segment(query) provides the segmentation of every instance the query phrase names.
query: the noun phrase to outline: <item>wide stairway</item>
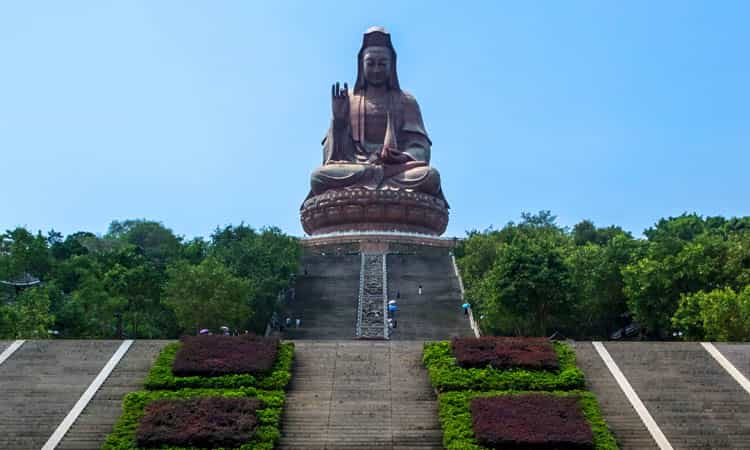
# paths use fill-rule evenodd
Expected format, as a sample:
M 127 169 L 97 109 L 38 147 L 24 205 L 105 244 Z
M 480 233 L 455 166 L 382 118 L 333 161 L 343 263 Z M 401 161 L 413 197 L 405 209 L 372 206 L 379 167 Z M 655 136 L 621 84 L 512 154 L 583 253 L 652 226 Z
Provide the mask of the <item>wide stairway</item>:
M 361 260 L 360 255 L 347 255 L 303 256 L 300 263 L 302 273 L 298 275 L 295 288 L 295 298 L 287 302 L 283 320 L 288 316 L 292 321 L 292 327 L 287 328 L 284 333 L 287 339 L 352 339 L 355 335 Z M 298 317 L 301 321 L 301 328 L 295 328 L 294 322 Z M 307 269 L 307 276 L 303 273 Z
M 134 342 L 127 352 L 57 447 L 61 450 L 91 450 L 100 449 L 103 443 L 122 413 L 122 402 L 125 394 L 143 389 L 143 382 L 159 352 L 170 341 L 160 340 L 139 340 Z
M 401 297 L 398 301 L 397 326 L 390 336 L 393 340 L 442 340 L 457 336 L 473 335 L 468 320 L 463 314 L 461 306 L 461 294 L 458 279 L 455 274 L 450 256 L 444 255 L 389 254 L 387 258 L 388 288 L 388 299 L 395 299 L 399 292 Z M 420 296 L 417 288 L 422 285 L 422 293 Z
M 605 346 L 666 436 L 675 449 L 750 449 L 750 396 L 698 343 L 654 342 L 646 344 L 631 342 L 607 342 Z
M 0 366 L 0 449 L 25 450 L 39 450 L 119 346 L 121 341 L 90 341 L 66 340 L 48 341 L 28 341 Z
M 587 389 L 596 394 L 602 413 L 622 450 L 656 450 L 658 447 L 636 412 L 630 405 L 625 395 L 590 342 L 576 342 L 574 346 L 576 357 L 576 364 L 585 374 Z
M 282 438 L 279 448 L 288 450 L 317 449 L 345 450 L 352 449 L 442 449 L 442 436 L 438 419 L 436 399 L 421 361 L 422 342 L 353 341 L 343 342 L 319 341 L 296 341 L 294 376 L 288 393 L 283 422 Z
M 434 251 L 428 254 L 409 253 L 403 254 L 367 254 L 363 265 L 361 254 L 304 256 L 301 261 L 301 273 L 297 278 L 295 300 L 288 301 L 282 319 L 289 317 L 293 326 L 286 328 L 284 335 L 289 339 L 350 339 L 356 337 L 358 322 L 363 337 L 386 337 L 385 323 L 382 312 L 387 299 L 395 299 L 399 293 L 396 328 L 391 331 L 390 338 L 396 340 L 436 340 L 472 334 L 469 322 L 462 312 L 459 282 L 454 271 L 451 259 L 446 250 L 442 254 Z M 386 279 L 374 279 L 371 268 L 379 268 L 384 256 L 386 264 Z M 387 296 L 376 293 L 383 285 L 387 286 Z M 358 305 L 360 282 L 363 296 L 362 306 Z M 297 329 L 294 324 L 297 318 L 301 318 L 301 326 Z M 421 296 L 418 291 L 419 284 L 423 287 Z M 376 304 L 379 296 L 382 305 Z

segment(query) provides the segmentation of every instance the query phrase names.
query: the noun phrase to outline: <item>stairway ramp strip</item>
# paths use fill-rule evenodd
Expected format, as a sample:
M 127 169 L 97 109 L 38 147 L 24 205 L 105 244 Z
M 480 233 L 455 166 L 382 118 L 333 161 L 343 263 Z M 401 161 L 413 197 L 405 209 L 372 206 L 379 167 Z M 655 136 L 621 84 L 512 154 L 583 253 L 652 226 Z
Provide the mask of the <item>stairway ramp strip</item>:
M 740 372 L 737 369 L 712 343 L 706 342 L 702 342 L 701 344 L 706 351 L 715 359 L 744 390 L 750 394 L 750 381 Z
M 56 448 L 96 393 L 107 379 L 111 373 L 134 342 L 133 340 L 125 340 L 112 356 L 67 415 L 59 425 L 44 445 L 41 450 L 52 450 Z
M 12 344 L 1 353 L 0 354 L 0 365 L 4 363 L 16 351 L 25 343 L 25 340 L 15 340 Z
M 383 280 L 382 284 L 383 300 L 383 322 L 384 336 L 386 339 L 390 339 L 391 330 L 388 324 L 388 300 L 387 267 L 387 253 L 383 253 L 382 258 L 382 274 Z
M 663 450 L 673 450 L 673 448 L 633 388 L 605 347 L 602 342 L 596 341 L 592 344 L 625 395 L 635 410 L 660 449 Z

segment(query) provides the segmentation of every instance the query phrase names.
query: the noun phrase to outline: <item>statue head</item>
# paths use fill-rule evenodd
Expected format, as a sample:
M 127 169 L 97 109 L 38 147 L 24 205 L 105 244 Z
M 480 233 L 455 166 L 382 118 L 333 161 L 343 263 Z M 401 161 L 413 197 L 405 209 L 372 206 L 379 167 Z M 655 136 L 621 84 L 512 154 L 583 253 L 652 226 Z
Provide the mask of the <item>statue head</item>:
M 358 54 L 358 66 L 357 79 L 354 88 L 354 94 L 361 94 L 368 85 L 385 85 L 389 89 L 400 90 L 396 68 L 396 52 L 391 43 L 390 34 L 381 27 L 371 27 L 364 34 L 362 46 Z

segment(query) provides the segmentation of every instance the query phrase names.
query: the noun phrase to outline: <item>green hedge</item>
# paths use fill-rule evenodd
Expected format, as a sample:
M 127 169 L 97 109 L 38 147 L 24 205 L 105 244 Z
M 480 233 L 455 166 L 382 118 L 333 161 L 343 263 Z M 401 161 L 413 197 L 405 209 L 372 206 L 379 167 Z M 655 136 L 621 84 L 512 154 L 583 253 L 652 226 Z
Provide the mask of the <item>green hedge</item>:
M 513 395 L 532 393 L 541 394 L 537 391 L 506 391 L 475 392 L 477 391 L 449 392 L 439 394 L 439 417 L 443 433 L 443 446 L 449 450 L 480 450 L 486 448 L 479 445 L 475 438 L 472 427 L 472 419 L 470 409 L 470 402 L 475 397 L 488 397 L 515 394 Z M 562 396 L 578 396 L 580 405 L 585 418 L 591 426 L 596 450 L 617 450 L 618 446 L 614 437 L 609 430 L 602 416 L 595 395 L 585 391 L 556 391 L 540 393 L 545 395 Z
M 203 388 L 230 389 L 253 386 L 265 390 L 284 390 L 291 378 L 291 371 L 294 352 L 294 344 L 290 342 L 282 342 L 279 346 L 276 362 L 268 374 L 256 376 L 250 374 L 228 375 L 213 377 L 190 376 L 186 377 L 178 377 L 173 375 L 172 366 L 175 356 L 181 345 L 180 343 L 173 343 L 166 346 L 160 354 L 149 373 L 144 383 L 145 388 L 149 390 L 174 390 L 188 388 Z
M 469 390 L 481 391 L 510 389 L 521 390 L 548 391 L 582 389 L 584 385 L 584 376 L 581 370 L 575 366 L 575 354 L 572 349 L 565 344 L 557 342 L 553 343 L 559 359 L 560 367 L 560 372 L 537 371 L 521 369 L 501 370 L 490 368 L 463 368 L 458 365 L 451 349 L 451 343 L 447 341 L 429 342 L 424 344 L 423 362 L 428 370 L 432 386 L 439 392 Z
M 144 414 L 144 410 L 147 404 L 158 399 L 178 399 L 196 397 L 257 397 L 263 402 L 263 408 L 257 411 L 258 425 L 254 434 L 250 441 L 238 448 L 242 450 L 272 450 L 280 438 L 280 426 L 282 411 L 285 400 L 285 395 L 283 391 L 261 391 L 252 387 L 246 387 L 233 390 L 201 389 L 187 389 L 172 391 L 140 391 L 131 393 L 126 396 L 123 403 L 123 412 L 113 431 L 108 437 L 102 449 L 107 450 L 137 450 L 135 434 L 139 423 Z M 188 450 L 183 448 L 169 447 L 170 450 Z

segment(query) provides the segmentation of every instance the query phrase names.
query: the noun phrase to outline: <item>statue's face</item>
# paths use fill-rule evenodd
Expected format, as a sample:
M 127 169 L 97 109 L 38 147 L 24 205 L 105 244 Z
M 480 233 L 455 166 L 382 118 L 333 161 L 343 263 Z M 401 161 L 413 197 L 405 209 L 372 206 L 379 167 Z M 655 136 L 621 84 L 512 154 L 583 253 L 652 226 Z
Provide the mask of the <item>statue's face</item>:
M 390 49 L 386 47 L 366 47 L 363 57 L 364 76 L 368 83 L 374 86 L 380 86 L 386 84 L 389 80 L 391 72 L 392 56 Z

